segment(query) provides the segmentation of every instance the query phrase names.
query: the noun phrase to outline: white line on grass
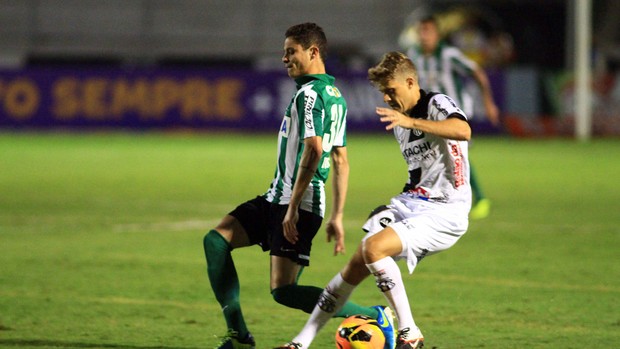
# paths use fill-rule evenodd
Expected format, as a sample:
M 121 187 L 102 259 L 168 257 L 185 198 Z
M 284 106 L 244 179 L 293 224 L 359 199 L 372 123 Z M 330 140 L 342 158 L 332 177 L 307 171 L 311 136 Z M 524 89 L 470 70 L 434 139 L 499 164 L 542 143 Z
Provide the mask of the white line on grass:
M 120 224 L 113 227 L 113 231 L 117 233 L 153 232 L 169 232 L 195 230 L 206 230 L 215 227 L 219 222 L 219 220 L 185 220 L 187 221 L 167 222 L 141 223 Z

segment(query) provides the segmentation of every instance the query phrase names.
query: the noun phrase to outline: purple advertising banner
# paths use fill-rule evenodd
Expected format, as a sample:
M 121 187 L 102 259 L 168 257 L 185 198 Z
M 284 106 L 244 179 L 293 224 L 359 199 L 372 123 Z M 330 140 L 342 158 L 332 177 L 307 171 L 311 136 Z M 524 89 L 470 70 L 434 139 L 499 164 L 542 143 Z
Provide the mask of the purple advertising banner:
M 144 129 L 155 128 L 178 128 L 272 130 L 279 126 L 284 111 L 295 91 L 294 83 L 285 73 L 269 72 L 260 73 L 250 70 L 144 69 L 140 70 L 106 69 L 75 69 L 44 68 L 12 71 L 0 71 L 0 128 L 45 128 L 52 127 L 75 128 L 114 127 Z M 342 78 L 338 77 L 336 83 L 346 97 L 349 105 L 348 119 L 350 128 L 379 127 L 373 108 L 382 104 L 381 95 L 367 82 L 365 74 L 348 74 Z
M 9 129 L 73 128 L 78 129 L 87 128 L 165 129 L 188 128 L 206 130 L 229 129 L 269 131 L 279 128 L 284 111 L 296 91 L 294 83 L 284 72 L 259 72 L 249 69 L 228 70 L 208 69 L 175 69 L 155 68 L 151 69 L 93 68 L 30 68 L 21 70 L 0 70 L 0 128 Z M 384 105 L 381 94 L 368 82 L 365 72 L 355 73 L 336 73 L 336 84 L 346 98 L 348 106 L 347 121 L 349 130 L 384 131 L 375 113 L 375 107 Z

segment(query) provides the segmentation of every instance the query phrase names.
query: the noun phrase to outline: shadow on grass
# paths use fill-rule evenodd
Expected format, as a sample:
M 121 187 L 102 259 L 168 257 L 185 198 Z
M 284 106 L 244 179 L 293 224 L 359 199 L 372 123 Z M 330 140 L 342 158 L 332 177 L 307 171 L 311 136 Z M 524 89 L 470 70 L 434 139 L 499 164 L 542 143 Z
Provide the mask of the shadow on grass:
M 145 346 L 135 345 L 113 344 L 101 344 L 77 342 L 48 340 L 30 339 L 0 339 L 0 346 L 5 347 L 44 347 L 67 348 L 102 348 L 125 349 L 198 349 L 200 348 L 188 347 L 158 346 Z

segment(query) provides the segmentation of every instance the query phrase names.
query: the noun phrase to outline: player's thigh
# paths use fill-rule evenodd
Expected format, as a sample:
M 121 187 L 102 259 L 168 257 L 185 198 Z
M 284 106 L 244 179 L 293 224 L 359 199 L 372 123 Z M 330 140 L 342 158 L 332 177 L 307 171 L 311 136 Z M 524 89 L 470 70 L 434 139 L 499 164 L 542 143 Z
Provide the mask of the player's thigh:
M 440 252 L 453 246 L 466 231 L 459 222 L 448 220 L 439 215 L 435 215 L 425 214 L 404 220 L 392 226 L 403 242 L 403 256 L 406 249 L 411 251 L 420 259 L 426 256 Z
M 221 235 L 228 241 L 232 248 L 237 248 L 246 246 L 250 245 L 250 241 L 245 229 L 236 217 L 230 215 L 226 215 L 216 227 L 215 230 Z
M 290 258 L 272 255 L 271 260 L 270 286 L 271 290 L 275 289 L 282 286 L 293 284 L 295 283 L 298 275 L 302 266 L 296 262 L 290 259 Z
M 299 220 L 297 224 L 297 228 L 299 235 L 299 239 L 294 245 L 284 238 L 282 222 L 288 208 L 286 205 L 273 205 L 272 210 L 270 228 L 270 233 L 271 277 L 271 281 L 270 285 L 272 289 L 286 285 L 296 283 L 302 267 L 309 266 L 310 262 L 310 255 L 312 244 L 312 240 L 317 233 L 322 223 L 322 217 L 313 213 L 299 209 Z
M 270 225 L 270 255 L 287 258 L 296 263 L 302 266 L 310 266 L 310 257 L 312 246 L 312 242 L 322 224 L 322 217 L 313 213 L 299 209 L 299 219 L 296 225 L 299 234 L 297 242 L 293 244 L 284 237 L 282 222 L 288 208 L 286 205 L 273 205 Z
M 267 202 L 264 198 L 260 196 L 242 203 L 238 206 L 226 216 L 222 220 L 215 229 L 230 243 L 232 248 L 236 248 L 241 247 L 258 244 L 266 246 L 268 241 L 269 219 L 271 203 Z
M 438 215 L 425 214 L 406 219 L 391 226 L 400 237 L 403 244 L 403 251 L 397 259 L 404 258 L 406 259 L 409 272 L 412 273 L 418 263 L 426 257 L 448 249 L 455 244 L 466 231 L 466 223 L 455 221 L 447 220 L 443 217 Z
M 398 256 L 403 252 L 403 244 L 400 236 L 389 226 L 374 234 L 369 234 L 363 241 L 362 255 L 363 255 L 365 263 L 373 263 L 386 257 Z

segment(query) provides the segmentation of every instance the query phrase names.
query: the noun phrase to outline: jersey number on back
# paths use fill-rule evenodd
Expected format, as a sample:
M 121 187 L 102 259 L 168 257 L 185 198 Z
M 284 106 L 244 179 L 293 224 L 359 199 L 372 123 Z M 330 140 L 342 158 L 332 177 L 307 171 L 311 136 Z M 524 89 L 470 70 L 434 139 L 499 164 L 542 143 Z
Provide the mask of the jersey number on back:
M 343 122 L 342 123 L 344 111 L 343 105 L 339 104 L 332 104 L 330 111 L 330 131 L 324 134 L 323 138 L 322 147 L 324 152 L 330 152 L 332 148 L 334 142 L 342 126 Z
M 322 148 L 324 152 L 330 152 L 333 146 L 334 141 L 339 135 L 344 124 L 343 120 L 344 116 L 344 108 L 342 104 L 332 104 L 330 111 L 330 128 L 329 132 L 324 134 L 322 142 Z M 321 167 L 324 168 L 330 168 L 330 157 L 326 157 Z

